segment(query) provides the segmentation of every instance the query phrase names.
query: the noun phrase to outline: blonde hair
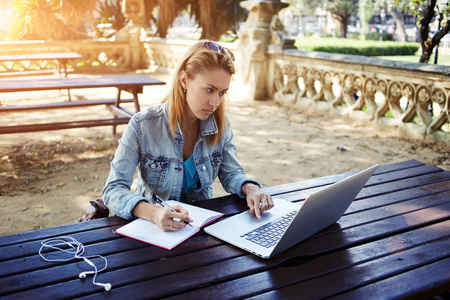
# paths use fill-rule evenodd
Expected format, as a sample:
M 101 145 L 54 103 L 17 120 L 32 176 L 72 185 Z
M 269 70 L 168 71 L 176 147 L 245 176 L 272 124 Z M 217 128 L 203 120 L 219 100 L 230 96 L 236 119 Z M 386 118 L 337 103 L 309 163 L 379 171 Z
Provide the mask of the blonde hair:
M 208 40 L 201 40 L 190 48 L 185 54 L 178 66 L 174 75 L 171 89 L 163 102 L 169 101 L 169 125 L 174 137 L 178 122 L 182 123 L 183 110 L 186 99 L 186 95 L 181 84 L 180 77 L 183 70 L 189 78 L 193 78 L 198 74 L 207 71 L 218 69 L 222 69 L 231 74 L 235 74 L 235 68 L 231 56 L 217 52 L 206 47 L 203 47 Z M 208 136 L 207 142 L 212 146 L 220 141 L 224 128 L 226 128 L 225 101 L 222 101 L 218 108 L 214 111 L 214 116 L 218 129 L 218 134 Z

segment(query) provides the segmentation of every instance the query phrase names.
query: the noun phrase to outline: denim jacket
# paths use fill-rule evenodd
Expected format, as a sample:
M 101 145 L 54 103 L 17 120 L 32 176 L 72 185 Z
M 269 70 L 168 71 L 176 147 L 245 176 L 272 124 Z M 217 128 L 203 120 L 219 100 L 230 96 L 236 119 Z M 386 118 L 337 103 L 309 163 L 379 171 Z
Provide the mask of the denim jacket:
M 169 124 L 168 106 L 167 102 L 149 108 L 133 116 L 124 131 L 112 162 L 110 173 L 103 191 L 102 197 L 109 209 L 121 217 L 130 220 L 135 218 L 131 212 L 139 201 L 153 202 L 151 194 L 155 193 L 164 199 L 180 200 L 183 180 L 183 148 L 185 137 L 179 125 L 173 137 Z M 257 181 L 249 178 L 244 174 L 244 170 L 237 160 L 236 153 L 236 147 L 233 141 L 233 134 L 228 120 L 220 141 L 212 147 L 207 143 L 206 136 L 218 133 L 218 128 L 213 114 L 208 119 L 200 121 L 200 133 L 195 145 L 193 155 L 201 186 L 189 192 L 186 197 L 188 202 L 213 198 L 212 184 L 217 176 L 227 193 L 237 194 L 242 198 L 246 197 L 242 194 L 242 185 L 246 182 L 250 182 L 260 185 Z M 138 178 L 135 193 L 130 192 L 136 167 L 138 167 Z

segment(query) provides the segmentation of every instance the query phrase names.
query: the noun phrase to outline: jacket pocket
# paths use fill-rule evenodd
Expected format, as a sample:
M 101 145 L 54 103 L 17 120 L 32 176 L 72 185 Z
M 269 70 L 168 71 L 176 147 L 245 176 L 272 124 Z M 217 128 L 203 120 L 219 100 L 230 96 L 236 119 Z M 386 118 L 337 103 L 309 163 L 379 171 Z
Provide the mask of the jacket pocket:
M 142 165 L 144 169 L 140 172 L 143 174 L 143 178 L 150 186 L 154 188 L 162 186 L 168 171 L 169 163 L 169 159 L 162 157 L 155 158 L 153 157 L 149 157 L 144 155 L 142 159 Z
M 217 177 L 219 170 L 223 160 L 223 157 L 221 152 L 216 152 L 212 154 L 211 153 L 210 160 L 211 166 L 212 168 L 213 180 Z

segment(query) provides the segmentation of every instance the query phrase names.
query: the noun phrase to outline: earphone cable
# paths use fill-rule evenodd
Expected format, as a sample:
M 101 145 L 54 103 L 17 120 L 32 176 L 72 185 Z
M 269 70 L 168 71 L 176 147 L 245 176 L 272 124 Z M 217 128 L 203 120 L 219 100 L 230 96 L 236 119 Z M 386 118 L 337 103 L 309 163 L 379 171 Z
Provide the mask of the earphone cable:
M 87 263 L 94 268 L 94 271 L 89 271 L 80 273 L 79 277 L 84 278 L 88 274 L 94 274 L 93 280 L 93 284 L 96 285 L 102 286 L 108 291 L 111 287 L 110 283 L 104 284 L 96 282 L 97 273 L 101 272 L 107 268 L 107 259 L 100 255 L 83 256 L 85 249 L 83 244 L 79 242 L 74 238 L 69 236 L 63 236 L 59 237 L 51 238 L 45 240 L 41 242 L 41 246 L 39 250 L 39 254 L 41 258 L 48 262 L 62 262 L 69 261 L 75 259 L 83 259 Z M 65 253 L 71 255 L 66 258 L 51 258 L 43 254 L 43 250 L 46 248 L 52 249 L 61 253 Z M 104 267 L 99 270 L 98 271 L 97 267 L 90 259 L 94 258 L 100 258 L 104 260 Z M 66 246 L 63 248 L 61 247 Z

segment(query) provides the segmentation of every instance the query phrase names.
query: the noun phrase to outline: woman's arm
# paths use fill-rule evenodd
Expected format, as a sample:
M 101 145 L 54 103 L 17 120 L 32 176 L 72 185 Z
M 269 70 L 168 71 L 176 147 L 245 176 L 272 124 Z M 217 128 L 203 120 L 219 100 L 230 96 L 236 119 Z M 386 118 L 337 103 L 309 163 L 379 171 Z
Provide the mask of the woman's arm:
M 261 212 L 272 208 L 274 204 L 271 196 L 262 191 L 258 182 L 257 181 L 246 176 L 243 168 L 237 160 L 237 151 L 234 143 L 232 130 L 229 122 L 227 128 L 224 134 L 224 138 L 222 154 L 223 160 L 219 172 L 219 178 L 224 188 L 228 192 L 237 194 L 241 197 L 247 197 L 247 203 L 250 209 L 249 213 L 254 213 L 259 218 L 261 218 Z

